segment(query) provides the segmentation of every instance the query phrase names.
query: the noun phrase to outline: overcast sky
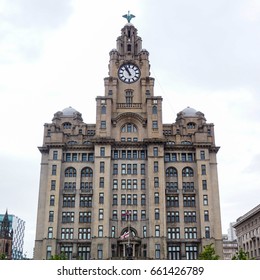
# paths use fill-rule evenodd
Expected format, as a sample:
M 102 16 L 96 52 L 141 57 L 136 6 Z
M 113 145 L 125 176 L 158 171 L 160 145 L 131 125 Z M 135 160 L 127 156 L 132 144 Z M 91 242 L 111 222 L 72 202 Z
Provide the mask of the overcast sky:
M 260 0 L 220 0 L 216 1 L 200 0 L 127 0 L 97 0 L 93 1 L 79 0 L 0 0 L 0 95 L 1 99 L 0 176 L 0 213 L 8 211 L 26 221 L 25 242 L 24 251 L 32 258 L 35 233 L 41 155 L 37 147 L 42 145 L 44 123 L 50 123 L 54 113 L 70 106 L 81 112 L 85 123 L 95 123 L 95 97 L 105 94 L 103 79 L 108 76 L 109 51 L 116 47 L 116 39 L 127 21 L 121 16 L 129 11 L 136 16 L 132 21 L 143 41 L 143 47 L 150 52 L 151 74 L 155 79 L 155 95 L 163 97 L 163 123 L 175 123 L 176 114 L 188 106 L 192 107 L 204 113 L 208 123 L 215 123 L 216 144 L 221 147 L 218 153 L 218 169 L 223 233 L 226 233 L 230 223 L 260 203 L 260 150 L 259 146 L 260 130 Z

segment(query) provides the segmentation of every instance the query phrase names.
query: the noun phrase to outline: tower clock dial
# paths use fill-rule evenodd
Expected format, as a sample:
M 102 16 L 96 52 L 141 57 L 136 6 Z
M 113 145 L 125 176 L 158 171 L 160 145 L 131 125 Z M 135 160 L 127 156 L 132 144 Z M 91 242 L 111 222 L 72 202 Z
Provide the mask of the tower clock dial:
M 125 82 L 126 83 L 133 83 L 137 81 L 140 77 L 140 69 L 135 65 L 131 63 L 126 63 L 121 66 L 118 71 L 118 75 L 121 81 Z

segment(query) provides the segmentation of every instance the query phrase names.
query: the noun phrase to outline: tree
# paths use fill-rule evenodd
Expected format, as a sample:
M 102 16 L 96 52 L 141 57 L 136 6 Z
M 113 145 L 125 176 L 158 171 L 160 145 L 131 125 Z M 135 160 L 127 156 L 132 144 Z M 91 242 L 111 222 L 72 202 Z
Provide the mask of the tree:
M 0 260 L 6 260 L 7 258 L 6 254 L 2 253 L 0 255 Z
M 204 248 L 202 252 L 199 254 L 199 258 L 197 259 L 202 260 L 219 260 L 220 258 L 220 256 L 218 255 L 216 255 L 216 253 L 212 242 L 212 244 L 207 245 L 202 248 Z
M 247 252 L 245 252 L 241 247 L 232 258 L 232 260 L 248 260 L 250 259 Z
M 67 260 L 68 259 L 64 252 L 62 252 L 62 253 L 57 255 L 56 253 L 56 255 L 52 255 L 50 259 L 51 260 Z

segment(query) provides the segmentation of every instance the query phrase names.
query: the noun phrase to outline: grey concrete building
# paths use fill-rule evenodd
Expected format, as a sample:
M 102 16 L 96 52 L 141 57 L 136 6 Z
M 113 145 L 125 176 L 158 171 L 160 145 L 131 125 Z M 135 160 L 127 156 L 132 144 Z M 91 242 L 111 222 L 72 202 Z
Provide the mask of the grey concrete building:
M 35 251 L 34 259 L 47 259 L 52 255 L 63 253 L 70 259 L 196 259 L 203 246 L 213 242 L 218 255 L 223 256 L 217 163 L 216 156 L 219 149 L 215 144 L 214 125 L 206 122 L 204 114 L 192 108 L 188 107 L 178 113 L 176 118 L 172 123 L 164 124 L 162 118 L 162 97 L 154 94 L 154 78 L 150 76 L 149 52 L 142 47 L 142 39 L 137 34 L 137 29 L 129 21 L 122 29 L 115 48 L 109 52 L 109 75 L 104 80 L 104 96 L 96 96 L 96 124 L 90 124 L 83 122 L 81 113 L 70 107 L 55 113 L 52 122 L 44 125 L 43 145 L 38 149 L 42 153 Z

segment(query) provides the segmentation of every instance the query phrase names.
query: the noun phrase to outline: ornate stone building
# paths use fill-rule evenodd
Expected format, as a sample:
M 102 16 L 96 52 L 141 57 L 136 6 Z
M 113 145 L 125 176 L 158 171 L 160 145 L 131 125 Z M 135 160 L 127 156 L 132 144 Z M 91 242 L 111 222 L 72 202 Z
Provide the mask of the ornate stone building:
M 244 251 L 248 253 L 249 258 L 254 258 L 259 260 L 260 258 L 260 203 L 259 205 L 255 207 L 245 214 L 237 219 L 236 223 L 232 226 L 235 228 L 238 242 L 238 247 Z
M 162 120 L 162 97 L 154 94 L 154 78 L 150 76 L 149 52 L 142 48 L 142 40 L 127 15 L 128 23 L 121 29 L 121 34 L 117 39 L 117 47 L 109 52 L 109 76 L 104 79 L 104 96 L 96 97 L 96 124 L 83 123 L 82 114 L 70 107 L 56 113 L 51 123 L 45 124 L 43 144 L 39 149 L 42 155 L 35 250 L 35 259 L 45 259 L 53 255 L 64 252 L 69 259 L 77 258 L 82 259 L 196 259 L 204 245 L 213 243 L 218 254 L 222 256 L 222 241 L 219 194 L 216 155 L 219 149 L 215 144 L 214 125 L 207 122 L 203 113 L 188 107 L 180 112 L 174 123 L 164 124 Z

